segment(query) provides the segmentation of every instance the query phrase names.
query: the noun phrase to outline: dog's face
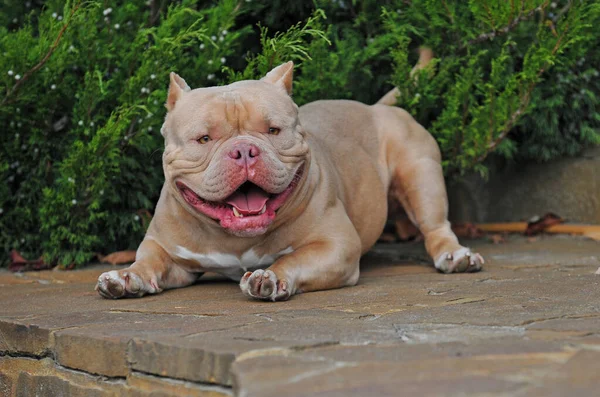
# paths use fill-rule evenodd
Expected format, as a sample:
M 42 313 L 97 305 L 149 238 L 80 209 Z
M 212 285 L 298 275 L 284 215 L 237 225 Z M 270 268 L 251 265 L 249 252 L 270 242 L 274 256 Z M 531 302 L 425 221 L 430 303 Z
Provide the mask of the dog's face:
M 298 120 L 298 108 L 290 97 L 293 71 L 293 63 L 289 62 L 274 69 L 260 81 L 242 81 L 226 86 L 191 90 L 182 78 L 172 72 L 167 105 L 168 112 L 161 131 L 165 138 L 165 151 L 163 157 L 163 164 L 166 181 L 180 202 L 202 220 L 217 223 L 227 232 L 242 237 L 253 237 L 265 233 L 278 215 L 278 211 L 290 197 L 302 175 L 308 154 L 308 149 Z

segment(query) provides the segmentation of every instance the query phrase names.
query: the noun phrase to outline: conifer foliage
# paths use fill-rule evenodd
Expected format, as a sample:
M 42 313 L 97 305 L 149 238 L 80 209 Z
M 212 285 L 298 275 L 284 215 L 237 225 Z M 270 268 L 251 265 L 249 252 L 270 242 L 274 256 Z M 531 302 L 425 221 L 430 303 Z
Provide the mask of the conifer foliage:
M 476 1 L 442 0 L 340 0 L 331 2 L 231 0 L 208 2 L 200 0 L 5 0 L 0 11 L 0 179 L 0 264 L 6 263 L 10 249 L 64 267 L 88 263 L 96 253 L 135 248 L 143 236 L 162 186 L 162 138 L 160 134 L 169 71 L 180 73 L 193 88 L 259 77 L 283 61 L 296 61 L 294 96 L 298 105 L 321 98 L 354 98 L 371 104 L 395 84 L 401 90 L 397 101 L 435 135 L 444 153 L 446 173 L 450 176 L 473 170 L 485 173 L 485 158 L 492 152 L 509 157 L 542 160 L 578 153 L 581 149 L 600 142 L 598 58 L 600 7 L 594 0 L 486 0 Z M 431 47 L 437 58 L 413 79 L 410 75 L 419 45 Z

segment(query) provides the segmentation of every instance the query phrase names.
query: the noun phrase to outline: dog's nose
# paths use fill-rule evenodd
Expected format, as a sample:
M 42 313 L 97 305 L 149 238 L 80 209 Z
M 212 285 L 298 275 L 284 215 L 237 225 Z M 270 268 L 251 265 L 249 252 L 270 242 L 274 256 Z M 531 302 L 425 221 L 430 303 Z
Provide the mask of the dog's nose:
M 250 165 L 256 162 L 257 159 L 260 155 L 260 149 L 253 144 L 247 143 L 239 143 L 232 148 L 228 154 L 230 158 L 241 165 Z

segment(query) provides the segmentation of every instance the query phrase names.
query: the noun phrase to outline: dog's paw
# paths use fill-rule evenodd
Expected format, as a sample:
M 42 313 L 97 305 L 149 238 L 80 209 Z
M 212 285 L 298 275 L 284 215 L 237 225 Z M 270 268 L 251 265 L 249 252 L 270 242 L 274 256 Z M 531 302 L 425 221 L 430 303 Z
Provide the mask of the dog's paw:
M 98 281 L 95 288 L 103 298 L 113 299 L 135 297 L 141 297 L 147 294 L 155 294 L 163 291 L 158 286 L 155 276 L 147 281 L 134 272 L 128 269 L 118 270 L 114 270 L 104 273 L 99 276 Z
M 463 272 L 476 272 L 481 270 L 482 266 L 485 262 L 483 258 L 480 254 L 471 252 L 469 248 L 463 247 L 451 253 L 447 252 L 440 255 L 435 262 L 435 268 L 444 273 Z
M 240 287 L 243 293 L 248 296 L 253 298 L 265 300 L 278 301 L 287 300 L 290 296 L 289 287 L 287 282 L 283 280 L 279 280 L 273 271 L 259 269 L 252 272 L 246 272 L 240 282 Z

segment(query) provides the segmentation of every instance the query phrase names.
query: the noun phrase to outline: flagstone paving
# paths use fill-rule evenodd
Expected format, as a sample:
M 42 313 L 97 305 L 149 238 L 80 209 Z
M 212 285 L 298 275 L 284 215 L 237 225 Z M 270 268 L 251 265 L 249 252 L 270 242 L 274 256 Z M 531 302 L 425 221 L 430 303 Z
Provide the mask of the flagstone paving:
M 379 244 L 363 261 L 361 280 L 356 287 L 299 295 L 287 302 L 273 303 L 247 300 L 236 284 L 211 275 L 190 287 L 140 299 L 104 300 L 93 289 L 96 278 L 107 266 L 94 266 L 71 272 L 52 271 L 15 274 L 0 271 L 0 395 L 41 396 L 297 396 L 308 395 L 331 396 L 462 395 L 511 396 L 596 396 L 600 387 L 600 277 L 594 274 L 600 265 L 600 242 L 556 235 L 529 240 L 511 236 L 506 243 L 496 245 L 484 240 L 468 242 L 486 257 L 485 271 L 474 274 L 443 275 L 436 272 L 428 263 L 421 244 Z

